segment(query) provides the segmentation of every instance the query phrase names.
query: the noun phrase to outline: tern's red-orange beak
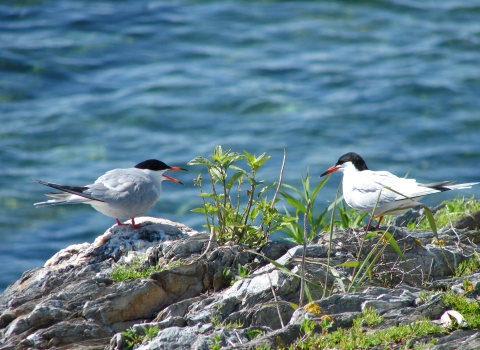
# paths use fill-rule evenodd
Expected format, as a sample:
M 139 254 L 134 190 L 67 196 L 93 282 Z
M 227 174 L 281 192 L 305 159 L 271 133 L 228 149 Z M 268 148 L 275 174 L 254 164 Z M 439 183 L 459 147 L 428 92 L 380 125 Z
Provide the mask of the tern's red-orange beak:
M 338 166 L 333 166 L 329 168 L 324 173 L 319 176 L 322 177 L 326 175 L 330 174 L 339 170 L 341 168 Z
M 165 174 L 162 174 L 162 176 L 163 176 L 169 180 L 183 185 L 183 183 L 176 179 L 172 177 Z M 170 167 L 167 171 L 183 170 L 186 171 L 188 170 L 180 167 L 172 166 L 174 167 Z

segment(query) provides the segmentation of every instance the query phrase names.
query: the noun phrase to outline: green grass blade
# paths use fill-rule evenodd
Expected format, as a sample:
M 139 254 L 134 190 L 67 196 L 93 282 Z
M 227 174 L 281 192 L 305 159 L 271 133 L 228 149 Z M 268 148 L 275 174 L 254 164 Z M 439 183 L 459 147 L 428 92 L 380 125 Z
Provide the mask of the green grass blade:
M 293 207 L 300 211 L 304 213 L 306 211 L 306 207 L 305 206 L 302 202 L 291 195 L 283 191 L 279 191 L 280 193 L 284 198 L 287 202 L 289 204 Z
M 401 258 L 405 261 L 406 261 L 406 259 L 396 241 L 393 236 L 393 235 L 389 234 L 391 233 L 385 232 L 384 236 L 388 241 L 390 245 Z
M 431 211 L 426 205 L 422 204 L 421 204 L 424 209 L 425 213 L 431 229 L 434 234 L 434 235 L 438 240 L 438 236 L 436 224 L 434 217 Z
M 328 176 L 322 180 L 314 189 L 311 196 L 312 200 L 312 204 L 314 200 L 315 199 L 318 192 L 321 188 L 325 185 L 329 178 L 329 176 Z
M 283 183 L 280 185 L 283 187 L 289 188 L 288 189 L 292 190 L 297 193 L 300 197 L 303 197 L 303 193 L 299 190 L 291 185 Z M 281 190 L 280 192 L 282 192 Z
M 360 262 L 356 260 L 354 261 L 347 261 L 338 265 L 339 266 L 346 267 L 350 267 L 354 268 L 359 266 Z
M 283 305 L 287 305 L 291 307 L 292 307 L 293 310 L 297 310 L 299 307 L 299 305 L 295 303 L 291 302 L 283 301 L 279 300 L 281 301 L 271 302 L 263 303 L 262 306 Z

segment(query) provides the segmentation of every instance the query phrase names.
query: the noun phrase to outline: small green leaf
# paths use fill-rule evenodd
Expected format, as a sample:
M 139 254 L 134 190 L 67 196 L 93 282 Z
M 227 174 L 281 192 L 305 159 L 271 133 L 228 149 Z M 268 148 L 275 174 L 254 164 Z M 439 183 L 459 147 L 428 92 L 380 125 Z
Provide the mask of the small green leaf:
M 429 208 L 426 205 L 422 204 L 421 204 L 424 209 L 425 214 L 427 218 L 431 229 L 437 239 L 438 239 L 438 235 L 437 230 L 436 223 L 433 215 Z
M 305 295 L 308 301 L 308 302 L 312 302 L 313 301 L 310 290 L 308 286 L 308 282 L 306 281 L 305 280 L 304 289 Z
M 284 197 L 288 204 L 300 211 L 300 212 L 305 213 L 306 209 L 305 205 L 299 200 L 287 193 L 283 191 L 280 191 L 280 194 Z
M 264 183 L 264 180 L 258 181 L 257 182 L 254 178 L 248 177 L 247 176 L 247 180 L 250 182 L 255 186 L 256 186 L 260 185 Z
M 257 196 L 257 198 L 261 198 L 260 197 L 264 192 L 273 187 L 276 186 L 276 183 L 272 183 L 272 184 L 266 186 L 261 189 Z
M 299 195 L 302 197 L 303 195 L 298 189 L 288 184 L 282 183 L 281 187 L 285 187 L 294 191 Z M 284 191 L 280 191 L 281 193 Z
M 299 305 L 295 303 L 291 302 L 283 301 L 279 300 L 281 301 L 271 302 L 263 303 L 262 306 L 282 305 L 287 305 L 291 307 L 292 307 L 293 310 L 297 310 L 299 307 Z
M 233 166 L 233 165 L 229 167 L 232 169 L 240 172 L 246 176 L 248 176 L 248 172 L 243 169 L 239 167 L 235 166 Z
M 219 197 L 211 193 L 202 192 L 201 194 L 200 192 L 200 197 L 207 197 L 216 199 Z
M 368 232 L 365 236 L 365 240 L 367 240 L 372 239 L 372 238 L 377 236 L 379 232 L 380 233 L 381 233 L 384 231 L 370 231 L 372 232 Z
M 249 216 L 253 221 L 258 215 L 260 211 L 260 209 L 256 206 L 252 208 L 250 213 Z
M 359 266 L 359 261 L 348 261 L 343 263 L 342 263 L 337 266 L 339 266 L 355 268 Z
M 393 236 L 388 232 L 383 233 L 391 246 L 400 257 L 405 261 L 406 261 L 406 259 L 402 252 Z
M 234 174 L 233 174 L 231 178 L 229 180 L 226 187 L 229 192 L 233 186 L 238 179 L 243 176 L 243 174 L 242 172 L 238 172 Z
M 214 165 L 213 163 L 206 158 L 200 156 L 193 159 L 186 164 L 191 165 L 198 165 L 200 164 L 205 165 L 209 167 L 213 167 Z
M 244 151 L 245 156 L 248 164 L 251 168 L 255 160 L 255 156 L 250 154 L 246 151 Z
M 214 149 L 214 154 L 212 155 L 222 157 L 224 153 L 223 153 L 221 145 L 217 145 Z M 226 151 L 229 152 L 229 151 L 230 150 Z
M 326 183 L 328 181 L 329 177 L 326 177 L 318 184 L 317 185 L 314 189 L 312 193 L 312 199 L 315 199 L 318 192 Z
M 215 167 L 209 169 L 210 172 L 214 183 L 221 182 L 222 182 L 224 178 L 224 174 L 222 171 Z
M 270 156 L 263 157 L 265 153 L 263 154 L 255 160 L 253 165 L 257 171 L 269 158 L 270 160 Z

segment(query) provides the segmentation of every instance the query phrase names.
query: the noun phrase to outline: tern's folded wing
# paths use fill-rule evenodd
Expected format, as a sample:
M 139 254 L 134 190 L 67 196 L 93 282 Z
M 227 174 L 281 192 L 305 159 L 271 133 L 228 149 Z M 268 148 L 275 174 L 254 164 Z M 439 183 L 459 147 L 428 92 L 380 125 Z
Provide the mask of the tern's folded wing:
M 95 183 L 87 186 L 89 188 L 88 192 L 95 198 L 99 198 L 109 203 L 125 203 L 133 205 L 152 200 L 157 197 L 157 193 L 158 189 L 155 188 L 154 184 L 148 176 L 143 174 L 134 174 L 126 172 L 122 169 L 117 169 L 108 172 L 97 180 Z

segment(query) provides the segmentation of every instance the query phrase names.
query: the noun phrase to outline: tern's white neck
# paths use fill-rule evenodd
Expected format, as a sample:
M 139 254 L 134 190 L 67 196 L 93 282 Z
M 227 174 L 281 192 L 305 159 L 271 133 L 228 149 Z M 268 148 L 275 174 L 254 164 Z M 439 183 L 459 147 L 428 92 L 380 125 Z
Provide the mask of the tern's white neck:
M 168 170 L 161 170 L 155 171 L 147 169 L 142 169 L 142 171 L 146 173 L 152 180 L 159 184 L 163 181 L 168 179 L 163 176 L 163 174 Z
M 343 194 L 345 200 L 349 206 L 352 206 L 352 200 L 351 196 L 354 194 L 356 186 L 356 181 L 360 171 L 354 166 L 352 162 L 343 163 L 338 171 L 341 171 L 343 174 L 342 186 Z
M 357 174 L 359 171 L 353 164 L 352 162 L 346 162 L 342 164 L 339 167 L 338 171 L 344 173 L 344 176 L 347 176 L 351 174 Z

